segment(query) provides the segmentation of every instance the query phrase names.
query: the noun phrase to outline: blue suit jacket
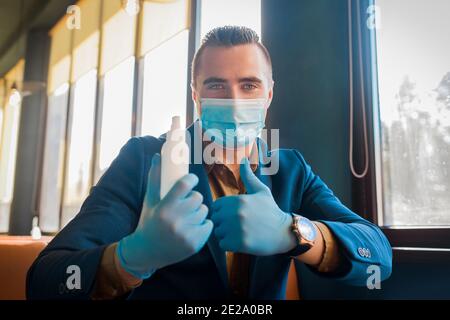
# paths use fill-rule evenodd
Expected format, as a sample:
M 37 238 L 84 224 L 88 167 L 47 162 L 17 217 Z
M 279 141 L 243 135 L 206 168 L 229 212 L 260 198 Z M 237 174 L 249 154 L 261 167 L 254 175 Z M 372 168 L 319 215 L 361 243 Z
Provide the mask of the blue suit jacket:
M 165 137 L 158 138 L 147 136 L 130 139 L 97 184 L 92 188 L 79 213 L 53 240 L 34 262 L 27 275 L 27 297 L 34 299 L 61 298 L 89 299 L 92 290 L 104 248 L 133 232 L 138 222 L 146 188 L 147 178 L 152 156 L 160 151 Z M 378 227 L 363 219 L 343 205 L 321 179 L 314 173 L 298 151 L 289 149 L 271 151 L 270 157 L 279 159 L 279 171 L 272 176 L 261 175 L 262 162 L 255 173 L 259 179 L 269 187 L 278 206 L 285 212 L 295 212 L 315 221 L 321 221 L 329 227 L 337 239 L 343 254 L 345 266 L 339 273 L 321 274 L 333 281 L 341 281 L 348 284 L 365 286 L 368 276 L 367 269 L 370 264 L 380 266 L 382 281 L 390 276 L 392 265 L 392 252 L 389 242 Z M 138 288 L 134 289 L 128 297 L 138 299 L 209 299 L 230 297 L 227 278 L 225 253 L 219 246 L 213 231 L 207 243 L 200 252 L 183 261 L 158 270 Z M 290 258 L 282 254 L 263 257 L 251 256 L 250 299 L 284 299 Z M 200 178 L 196 188 L 204 197 L 204 203 L 209 207 L 212 202 L 207 176 L 203 164 L 190 164 L 189 170 Z M 81 289 L 68 290 L 65 285 L 70 273 L 67 268 L 72 265 L 79 266 L 81 273 Z M 194 125 L 188 129 L 193 138 Z

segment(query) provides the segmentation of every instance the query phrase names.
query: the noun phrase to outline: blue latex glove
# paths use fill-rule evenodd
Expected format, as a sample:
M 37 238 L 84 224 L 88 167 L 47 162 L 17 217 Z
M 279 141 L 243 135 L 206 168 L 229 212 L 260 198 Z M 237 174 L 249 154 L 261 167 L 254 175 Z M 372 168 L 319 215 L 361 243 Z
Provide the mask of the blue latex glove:
M 208 239 L 212 231 L 213 227 L 211 220 L 206 219 L 209 210 L 203 203 L 203 197 L 199 192 L 191 190 L 199 183 L 196 175 L 189 174 L 181 178 L 161 201 L 160 198 L 160 155 L 156 154 L 152 159 L 152 164 L 149 174 L 147 188 L 139 223 L 136 229 L 133 233 L 119 241 L 116 252 L 123 268 L 129 273 L 139 278 L 144 279 L 150 277 L 155 270 L 181 261 L 200 251 Z
M 292 219 L 291 215 L 282 211 L 278 206 L 273 198 L 270 189 L 257 178 L 252 171 L 246 157 L 240 167 L 240 175 L 248 194 L 242 195 L 225 196 L 216 200 L 212 206 L 212 214 L 211 218 L 215 226 L 214 231 L 217 238 L 222 249 L 226 251 L 239 252 L 262 256 L 287 252 L 296 246 L 295 236 L 290 230 Z

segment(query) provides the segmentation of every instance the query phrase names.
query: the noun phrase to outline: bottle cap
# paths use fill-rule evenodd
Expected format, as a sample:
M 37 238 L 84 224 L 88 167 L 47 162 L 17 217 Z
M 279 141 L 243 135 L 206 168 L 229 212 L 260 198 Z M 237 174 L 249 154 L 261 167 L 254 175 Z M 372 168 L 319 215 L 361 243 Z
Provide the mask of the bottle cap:
M 42 233 L 41 235 L 41 231 L 38 225 L 38 218 L 39 217 L 35 216 L 32 221 L 32 225 L 31 236 L 33 240 L 37 240 L 41 239 Z
M 180 116 L 173 116 L 172 119 L 171 130 L 173 130 L 180 129 L 181 125 Z

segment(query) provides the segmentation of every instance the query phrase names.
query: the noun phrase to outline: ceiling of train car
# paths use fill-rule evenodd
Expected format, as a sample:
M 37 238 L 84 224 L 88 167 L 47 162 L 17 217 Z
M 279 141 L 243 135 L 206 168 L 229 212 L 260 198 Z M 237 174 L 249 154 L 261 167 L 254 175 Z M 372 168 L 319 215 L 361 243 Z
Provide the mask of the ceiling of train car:
M 24 49 L 24 43 L 20 41 L 21 36 L 27 29 L 36 28 L 50 28 L 64 13 L 68 5 L 76 2 L 72 0 L 0 0 L 0 75 L 4 73 L 15 63 L 14 59 L 19 55 L 23 55 Z

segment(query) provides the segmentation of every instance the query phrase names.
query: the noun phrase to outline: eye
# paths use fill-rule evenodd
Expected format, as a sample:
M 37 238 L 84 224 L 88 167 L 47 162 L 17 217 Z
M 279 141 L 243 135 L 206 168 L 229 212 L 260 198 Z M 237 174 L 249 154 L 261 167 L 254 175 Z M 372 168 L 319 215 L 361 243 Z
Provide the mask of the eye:
M 220 83 L 215 83 L 208 85 L 207 89 L 217 90 L 221 90 L 224 89 L 224 85 Z
M 245 83 L 245 85 L 244 83 L 242 87 L 244 90 L 248 90 L 248 91 L 257 89 L 258 87 L 258 86 L 252 83 Z

